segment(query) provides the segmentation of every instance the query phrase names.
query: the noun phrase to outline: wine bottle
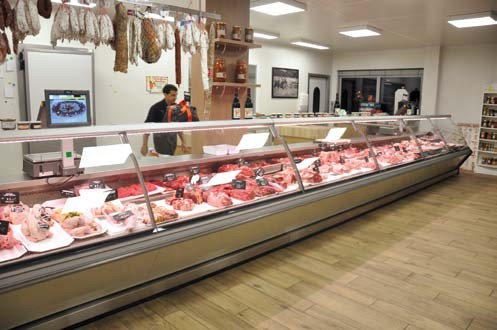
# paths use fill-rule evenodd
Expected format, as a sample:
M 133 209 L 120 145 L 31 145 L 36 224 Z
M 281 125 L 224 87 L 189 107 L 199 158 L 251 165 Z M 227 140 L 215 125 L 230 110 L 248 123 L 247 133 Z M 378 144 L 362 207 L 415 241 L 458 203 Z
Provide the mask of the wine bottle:
M 339 96 L 337 92 L 336 94 L 334 110 L 335 114 L 338 114 L 340 109 L 341 109 L 341 106 L 339 100 Z
M 249 88 L 247 92 L 247 97 L 245 103 L 245 119 L 253 119 L 253 106 L 251 98 L 251 91 Z
M 240 103 L 238 97 L 238 90 L 235 94 L 232 104 L 232 118 L 233 120 L 237 120 L 241 118 L 241 108 Z

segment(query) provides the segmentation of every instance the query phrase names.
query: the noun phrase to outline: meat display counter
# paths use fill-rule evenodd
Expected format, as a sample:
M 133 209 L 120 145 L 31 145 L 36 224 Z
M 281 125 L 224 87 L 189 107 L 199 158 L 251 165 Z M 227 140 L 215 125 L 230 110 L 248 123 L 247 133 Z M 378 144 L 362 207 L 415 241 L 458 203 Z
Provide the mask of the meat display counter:
M 185 283 L 329 227 L 456 174 L 460 166 L 471 153 L 461 133 L 448 116 L 417 116 L 413 117 L 387 117 L 272 119 L 108 126 L 38 130 L 28 135 L 20 131 L 0 132 L 0 146 L 17 143 L 97 137 L 99 146 L 84 151 L 80 161 L 85 173 L 63 178 L 32 179 L 22 174 L 0 177 L 1 207 L 0 214 L 0 321 L 3 329 L 18 327 L 45 329 L 63 328 Z M 191 132 L 193 142 L 202 145 L 203 154 L 153 158 L 139 157 L 132 152 L 133 138 L 141 139 L 141 134 Z M 318 126 L 322 136 L 314 142 L 286 143 L 279 132 L 285 127 L 296 128 Z M 105 154 L 115 149 L 120 151 L 111 157 Z

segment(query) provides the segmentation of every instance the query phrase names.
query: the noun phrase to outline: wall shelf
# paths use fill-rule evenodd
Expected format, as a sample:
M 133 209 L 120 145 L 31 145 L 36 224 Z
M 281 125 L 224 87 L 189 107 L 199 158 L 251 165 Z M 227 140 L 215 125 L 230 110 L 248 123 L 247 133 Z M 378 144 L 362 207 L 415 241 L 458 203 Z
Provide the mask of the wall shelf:
M 497 131 L 497 128 L 490 128 L 486 127 L 482 127 L 480 128 L 484 130 Z
M 485 103 L 482 105 L 486 106 L 497 107 L 497 104 L 487 104 Z
M 479 153 L 494 154 L 496 154 L 497 156 L 497 152 L 487 151 L 478 150 Z
M 253 43 L 249 43 L 240 41 L 233 40 L 222 38 L 216 38 L 215 41 L 216 45 L 228 47 L 238 48 L 251 49 L 261 48 L 262 46 L 263 45 Z
M 497 165 L 491 165 L 479 163 L 478 165 L 482 167 L 486 167 L 490 168 L 497 169 Z
M 480 141 L 486 142 L 497 143 L 497 140 L 487 139 L 480 139 Z
M 495 118 L 497 121 L 497 116 L 481 116 L 484 118 Z
M 224 82 L 214 82 L 213 85 L 213 87 L 225 87 L 242 88 L 258 88 L 262 86 L 259 84 L 249 84 L 245 83 L 245 84 L 240 83 Z

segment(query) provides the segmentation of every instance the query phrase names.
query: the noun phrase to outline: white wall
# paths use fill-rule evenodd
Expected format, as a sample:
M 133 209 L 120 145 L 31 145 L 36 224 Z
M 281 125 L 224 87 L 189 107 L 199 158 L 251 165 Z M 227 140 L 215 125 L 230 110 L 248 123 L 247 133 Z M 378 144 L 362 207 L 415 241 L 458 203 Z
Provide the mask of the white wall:
M 438 100 L 437 105 L 440 114 L 447 113 L 452 114 L 455 122 L 462 123 L 471 123 L 476 124 L 480 122 L 482 108 L 483 90 L 492 83 L 497 82 L 497 42 L 496 44 L 461 46 L 446 47 L 442 49 L 441 56 L 441 64 L 440 71 Z
M 440 47 L 426 47 L 424 48 L 400 49 L 372 51 L 363 51 L 343 52 L 333 53 L 332 62 L 332 95 L 335 95 L 337 88 L 338 71 L 343 70 L 357 70 L 394 69 L 417 68 L 423 68 L 424 72 L 422 90 L 422 114 L 436 114 L 436 106 L 437 94 L 440 51 Z
M 262 113 L 292 113 L 297 111 L 298 99 L 271 99 L 271 85 L 272 67 L 279 67 L 299 70 L 299 93 L 308 93 L 308 73 L 331 75 L 331 64 L 332 58 L 331 54 L 322 52 L 291 47 L 272 45 L 269 43 L 263 43 L 261 49 L 254 49 L 250 51 L 249 60 L 249 64 L 257 65 L 257 78 L 258 82 L 262 87 L 257 90 L 256 107 L 257 112 Z M 331 79 L 330 82 L 332 88 L 336 80 Z M 335 95 L 330 93 L 330 99 L 333 100 L 331 95 Z

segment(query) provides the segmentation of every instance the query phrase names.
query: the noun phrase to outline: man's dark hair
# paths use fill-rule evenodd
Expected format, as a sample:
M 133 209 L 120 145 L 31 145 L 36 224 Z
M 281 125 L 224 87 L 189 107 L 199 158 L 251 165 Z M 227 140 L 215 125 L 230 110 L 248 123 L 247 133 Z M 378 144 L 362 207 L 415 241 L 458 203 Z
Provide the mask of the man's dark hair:
M 178 91 L 177 87 L 171 84 L 168 84 L 163 87 L 163 92 L 164 94 L 168 94 L 172 91 Z

